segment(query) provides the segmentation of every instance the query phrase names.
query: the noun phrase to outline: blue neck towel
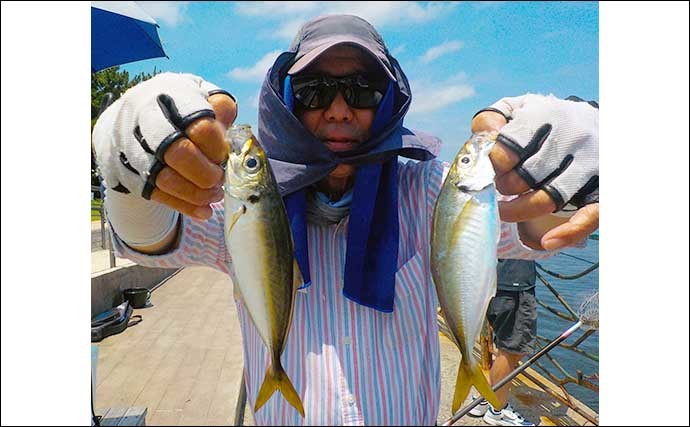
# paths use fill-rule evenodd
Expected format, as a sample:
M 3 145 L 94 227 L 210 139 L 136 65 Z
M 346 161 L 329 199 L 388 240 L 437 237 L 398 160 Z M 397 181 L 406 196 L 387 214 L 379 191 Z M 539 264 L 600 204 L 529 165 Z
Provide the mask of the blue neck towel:
M 398 220 L 397 155 L 385 162 L 360 165 L 356 173 L 348 229 L 343 293 L 347 298 L 360 304 L 384 312 L 392 312 L 395 292 L 395 276 L 397 264 L 399 233 Z M 295 249 L 295 256 L 304 280 L 303 289 L 311 284 L 306 222 L 306 187 L 283 197 L 292 230 Z M 372 126 L 371 137 L 377 135 L 391 119 L 393 112 L 394 85 L 390 81 L 386 93 L 378 107 Z M 285 104 L 290 111 L 294 111 L 294 100 L 289 75 L 285 78 L 283 96 Z

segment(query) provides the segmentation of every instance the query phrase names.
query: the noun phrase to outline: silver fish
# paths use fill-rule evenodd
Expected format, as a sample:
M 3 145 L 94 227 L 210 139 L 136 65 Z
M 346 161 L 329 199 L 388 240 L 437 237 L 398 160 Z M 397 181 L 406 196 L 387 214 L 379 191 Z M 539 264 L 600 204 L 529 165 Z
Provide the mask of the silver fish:
M 467 396 L 472 385 L 495 407 L 500 407 L 498 400 L 488 383 L 473 355 L 473 348 L 481 329 L 489 302 L 496 292 L 497 245 L 500 235 L 499 219 L 494 181 L 495 172 L 488 155 L 495 142 L 495 136 L 485 133 L 473 134 L 456 156 L 445 179 L 434 209 L 431 243 L 431 270 L 443 315 L 462 355 L 457 377 L 452 407 L 454 413 L 459 409 Z
M 225 240 L 227 248 L 233 259 L 233 279 L 235 286 L 239 287 L 241 297 L 253 323 L 270 353 L 271 361 L 255 403 L 254 412 L 258 411 L 278 389 L 288 401 L 304 418 L 304 408 L 299 396 L 281 364 L 280 358 L 285 346 L 291 324 L 297 287 L 301 284 L 301 276 L 294 260 L 293 242 L 288 217 L 266 154 L 246 124 L 230 128 L 226 136 L 232 147 L 226 167 L 225 188 Z

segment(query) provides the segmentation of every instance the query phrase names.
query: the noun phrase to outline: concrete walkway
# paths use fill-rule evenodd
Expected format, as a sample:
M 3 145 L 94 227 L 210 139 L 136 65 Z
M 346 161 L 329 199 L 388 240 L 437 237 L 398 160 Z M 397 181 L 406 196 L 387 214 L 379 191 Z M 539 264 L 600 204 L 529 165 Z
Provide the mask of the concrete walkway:
M 104 226 L 103 233 L 105 236 L 105 243 L 103 243 L 102 238 L 101 226 L 100 221 L 91 221 L 91 274 L 96 273 L 116 267 L 120 267 L 134 264 L 130 260 L 116 257 L 114 266 L 111 266 L 110 259 L 110 254 L 107 246 L 110 244 L 108 227 L 107 222 Z
M 92 268 L 91 272 L 92 274 L 104 271 L 113 268 L 126 266 L 135 264 L 133 262 L 127 259 L 116 257 L 115 260 L 115 266 L 111 268 L 110 261 L 110 256 L 109 251 L 106 249 L 91 252 L 91 262 Z

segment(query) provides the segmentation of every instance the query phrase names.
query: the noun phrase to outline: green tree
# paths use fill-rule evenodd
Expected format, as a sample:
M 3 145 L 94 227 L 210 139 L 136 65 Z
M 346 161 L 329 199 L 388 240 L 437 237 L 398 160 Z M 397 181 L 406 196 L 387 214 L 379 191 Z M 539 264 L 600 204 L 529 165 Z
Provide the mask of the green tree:
M 153 73 L 141 73 L 130 79 L 130 75 L 127 71 L 121 70 L 116 66 L 91 74 L 91 125 L 94 125 L 100 111 L 101 102 L 108 92 L 113 95 L 113 101 L 118 99 L 127 89 L 160 73 L 154 68 Z
M 108 93 L 113 94 L 112 102 L 118 99 L 127 89 L 160 73 L 154 68 L 153 73 L 141 73 L 135 76 L 131 80 L 128 72 L 120 69 L 116 66 L 91 74 L 91 127 L 92 131 L 99 114 L 102 102 Z M 100 185 L 100 180 L 96 168 L 96 164 L 92 148 L 91 161 L 91 185 Z

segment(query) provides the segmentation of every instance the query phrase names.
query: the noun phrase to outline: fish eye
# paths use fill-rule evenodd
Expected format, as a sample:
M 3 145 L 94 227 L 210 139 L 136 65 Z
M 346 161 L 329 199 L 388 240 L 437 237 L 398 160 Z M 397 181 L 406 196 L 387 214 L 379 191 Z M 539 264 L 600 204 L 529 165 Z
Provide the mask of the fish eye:
M 256 171 L 258 168 L 259 164 L 258 160 L 251 156 L 249 156 L 245 159 L 244 164 L 245 168 L 249 171 L 252 172 Z
M 464 165 L 468 165 L 469 164 L 471 160 L 469 156 L 467 155 L 464 156 L 460 158 L 460 162 Z

